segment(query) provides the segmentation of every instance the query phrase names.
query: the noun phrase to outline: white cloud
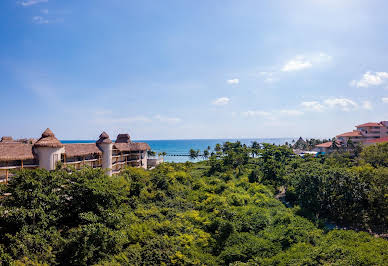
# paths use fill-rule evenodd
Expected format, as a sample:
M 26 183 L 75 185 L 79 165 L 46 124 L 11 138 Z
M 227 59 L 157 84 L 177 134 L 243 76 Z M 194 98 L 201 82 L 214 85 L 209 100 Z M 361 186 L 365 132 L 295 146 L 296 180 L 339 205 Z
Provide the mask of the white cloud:
M 306 102 L 302 102 L 301 105 L 303 108 L 309 111 L 311 111 L 322 112 L 325 108 L 326 107 L 317 101 L 308 101 Z
M 298 110 L 280 110 L 279 113 L 283 115 L 293 116 L 297 116 L 305 114 L 302 111 Z
M 370 101 L 364 101 L 362 104 L 362 108 L 366 110 L 371 110 L 373 109 L 372 104 Z
M 273 115 L 269 112 L 256 110 L 249 110 L 251 111 L 242 112 L 242 115 L 248 117 L 260 117 L 269 118 Z
M 327 54 L 322 52 L 317 54 L 318 53 L 307 55 L 299 55 L 285 63 L 281 70 L 282 72 L 286 72 L 297 71 L 310 68 L 316 65 L 326 63 L 332 60 L 332 56 L 331 56 Z
M 38 24 L 45 24 L 60 23 L 64 22 L 63 18 L 59 18 L 51 19 L 50 20 L 42 16 L 34 16 L 32 19 L 33 23 Z
M 220 98 L 219 98 L 213 101 L 212 104 L 215 105 L 221 106 L 222 105 L 226 105 L 230 103 L 230 99 L 226 97 L 222 97 Z
M 388 97 L 383 97 L 382 100 L 383 103 L 388 103 Z
M 351 86 L 361 87 L 365 87 L 366 88 L 370 86 L 376 86 L 380 85 L 384 83 L 388 80 L 388 73 L 386 72 L 376 72 L 373 74 L 372 72 L 368 71 L 363 76 L 360 81 L 354 80 L 353 79 L 350 83 Z
M 238 78 L 234 78 L 234 79 L 227 80 L 227 83 L 230 84 L 239 84 L 239 79 Z
M 25 1 L 20 1 L 19 4 L 23 6 L 30 6 L 42 3 L 46 3 L 49 1 L 47 0 L 23 0 Z
M 32 19 L 34 23 L 39 24 L 48 24 L 49 22 L 50 21 L 46 19 L 41 16 L 34 16 Z
M 324 104 L 328 106 L 329 108 L 333 108 L 338 107 L 342 109 L 340 110 L 347 111 L 348 111 L 356 109 L 359 106 L 355 102 L 349 99 L 345 98 L 332 98 L 330 99 L 326 99 L 324 102 Z
M 297 57 L 289 61 L 283 66 L 281 70 L 284 72 L 297 71 L 304 69 L 310 68 L 312 67 L 312 63 L 308 60 L 302 56 L 297 56 Z
M 168 117 L 160 115 L 156 115 L 154 118 L 159 121 L 163 123 L 174 124 L 181 122 L 181 119 L 180 118 L 172 117 Z
M 44 14 L 48 14 L 49 12 L 49 10 L 47 9 L 43 9 L 40 11 Z
M 277 79 L 275 76 L 275 72 L 260 72 L 259 74 L 264 77 L 264 81 L 268 83 L 272 83 L 278 80 Z

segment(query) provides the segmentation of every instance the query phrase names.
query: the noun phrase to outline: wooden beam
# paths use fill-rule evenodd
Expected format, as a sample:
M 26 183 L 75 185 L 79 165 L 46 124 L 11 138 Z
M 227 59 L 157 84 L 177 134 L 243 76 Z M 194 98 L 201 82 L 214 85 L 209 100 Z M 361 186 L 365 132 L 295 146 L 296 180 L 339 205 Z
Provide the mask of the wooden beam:
M 23 160 L 21 160 L 21 167 L 23 170 Z
M 8 184 L 8 178 L 9 172 L 8 171 L 10 170 L 6 169 L 6 184 Z

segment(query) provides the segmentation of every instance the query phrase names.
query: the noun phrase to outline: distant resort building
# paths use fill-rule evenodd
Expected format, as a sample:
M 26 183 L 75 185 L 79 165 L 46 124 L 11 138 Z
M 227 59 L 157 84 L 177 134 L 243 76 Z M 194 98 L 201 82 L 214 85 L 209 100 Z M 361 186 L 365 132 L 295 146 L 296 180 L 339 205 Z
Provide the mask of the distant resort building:
M 145 169 L 155 166 L 162 161 L 148 158 L 148 153 L 150 146 L 146 143 L 142 143 L 132 142 L 128 134 L 119 134 L 114 143 L 110 139 L 107 133 L 103 132 L 100 136 L 96 143 L 86 143 L 64 144 L 59 141 L 50 129 L 46 129 L 39 140 L 30 139 L 14 140 L 10 137 L 2 137 L 0 144 L 0 182 L 7 182 L 11 175 L 11 170 L 27 168 L 26 169 L 42 168 L 48 170 L 54 170 L 59 162 L 66 166 L 72 166 L 77 170 L 85 166 L 106 169 L 107 175 L 118 174 L 125 166 L 140 167 Z
M 377 143 L 381 143 L 388 142 L 388 121 L 382 121 L 378 123 L 376 122 L 370 122 L 356 126 L 356 130 L 349 132 L 344 133 L 336 136 L 336 142 L 331 141 L 320 144 L 315 146 L 315 150 L 319 153 L 330 153 L 336 148 L 344 147 L 345 148 L 353 148 L 349 146 L 351 142 L 353 146 L 360 145 L 371 145 Z

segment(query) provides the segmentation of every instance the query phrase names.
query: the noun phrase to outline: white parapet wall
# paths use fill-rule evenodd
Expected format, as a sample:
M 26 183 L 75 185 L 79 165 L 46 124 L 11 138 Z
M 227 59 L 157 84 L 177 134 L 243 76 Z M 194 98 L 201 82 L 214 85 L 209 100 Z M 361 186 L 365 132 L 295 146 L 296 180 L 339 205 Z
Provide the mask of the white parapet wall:
M 61 156 L 64 152 L 65 154 L 65 149 L 63 148 L 41 147 L 35 147 L 35 149 L 38 155 L 39 161 L 39 167 L 48 170 L 55 170 L 57 162 L 61 162 Z
M 148 158 L 147 163 L 147 167 L 150 168 L 156 167 L 157 165 L 163 163 L 164 161 L 164 159 L 162 158 Z

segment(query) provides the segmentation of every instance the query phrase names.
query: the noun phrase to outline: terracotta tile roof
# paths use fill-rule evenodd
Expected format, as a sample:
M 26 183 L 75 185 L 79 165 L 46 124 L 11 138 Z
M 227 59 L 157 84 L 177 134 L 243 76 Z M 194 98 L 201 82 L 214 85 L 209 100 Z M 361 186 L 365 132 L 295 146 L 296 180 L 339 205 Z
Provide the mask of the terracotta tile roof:
M 75 144 L 65 144 L 65 153 L 67 157 L 84 156 L 94 154 L 102 154 L 101 150 L 99 149 L 95 143 L 79 143 Z
M 33 149 L 33 145 L 29 144 L 17 143 L 4 143 L 0 144 L 0 161 L 4 161 L 23 160 L 34 159 Z
M 366 143 L 381 143 L 388 142 L 388 137 L 384 137 L 384 138 L 371 139 L 366 141 Z
M 328 142 L 327 142 L 320 144 L 316 145 L 315 147 L 330 148 L 332 146 L 332 142 L 330 141 Z M 337 144 L 338 146 L 338 143 Z
M 379 123 L 371 122 L 370 122 L 356 126 L 356 128 L 363 127 L 382 127 L 383 125 Z
M 64 146 L 55 136 L 52 131 L 48 128 L 43 132 L 43 133 L 41 137 L 34 145 L 36 147 L 47 147 L 56 148 L 60 148 Z
M 353 137 L 362 136 L 361 132 L 356 130 L 355 131 L 344 133 L 336 136 L 339 137 Z
M 137 143 L 134 142 L 130 143 L 116 143 L 115 142 L 114 147 L 120 151 L 140 151 L 151 150 L 150 146 L 146 143 Z

